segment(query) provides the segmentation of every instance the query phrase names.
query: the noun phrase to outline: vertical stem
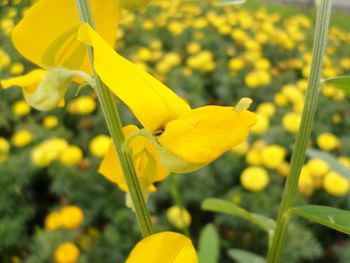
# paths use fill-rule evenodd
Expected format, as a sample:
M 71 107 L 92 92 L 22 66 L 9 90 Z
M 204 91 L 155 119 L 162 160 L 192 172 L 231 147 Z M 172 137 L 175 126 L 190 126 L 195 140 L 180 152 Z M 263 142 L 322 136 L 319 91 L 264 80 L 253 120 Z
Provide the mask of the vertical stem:
M 136 216 L 143 236 L 145 237 L 155 232 L 150 218 L 150 214 L 145 201 L 134 167 L 131 155 L 129 149 L 125 150 L 122 149 L 124 138 L 121 122 L 116 104 L 110 91 L 102 82 L 94 70 L 93 73 L 96 83 L 96 91 L 104 116 L 106 122 L 121 163 L 122 168 L 128 187 L 135 210 Z M 94 27 L 94 23 L 89 2 L 89 0 L 76 0 L 76 4 L 79 12 L 81 23 L 87 23 Z M 92 68 L 93 68 L 93 48 L 87 45 L 87 50 Z
M 290 208 L 294 205 L 300 173 L 305 159 L 305 154 L 313 123 L 317 105 L 320 88 L 320 80 L 327 43 L 328 32 L 330 17 L 332 2 L 332 0 L 316 0 L 317 6 L 317 15 L 314 39 L 313 48 L 313 53 L 310 77 L 300 126 L 291 160 L 291 166 L 284 190 L 277 221 L 277 225 L 271 247 L 269 248 L 267 260 L 268 263 L 275 263 L 280 262 L 280 257 L 289 222 L 291 215 Z

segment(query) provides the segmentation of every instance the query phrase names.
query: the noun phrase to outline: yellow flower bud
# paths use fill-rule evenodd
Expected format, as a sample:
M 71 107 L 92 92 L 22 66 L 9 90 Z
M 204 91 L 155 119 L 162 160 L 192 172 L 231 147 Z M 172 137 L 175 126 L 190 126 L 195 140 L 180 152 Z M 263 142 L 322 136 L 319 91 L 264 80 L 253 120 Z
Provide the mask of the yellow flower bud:
M 263 165 L 267 167 L 267 168 L 274 169 L 278 168 L 279 165 L 284 162 L 284 159 L 287 153 L 286 149 L 278 145 L 269 145 L 263 149 L 261 153 Z
M 174 226 L 179 229 L 182 229 L 189 226 L 191 223 L 191 216 L 189 212 L 184 208 L 182 208 L 178 206 L 171 206 L 167 211 L 166 215 L 169 222 Z
M 84 215 L 82 210 L 79 207 L 75 206 L 65 206 L 67 207 L 63 207 L 60 212 L 61 222 L 61 226 L 64 228 L 71 229 L 79 227 L 82 223 L 84 219 Z
M 320 134 L 317 138 L 317 144 L 321 150 L 331 151 L 336 149 L 340 146 L 340 142 L 338 138 L 333 134 L 328 132 L 327 132 Z
M 20 100 L 16 102 L 15 102 L 12 107 L 12 112 L 13 110 L 14 114 L 20 117 L 21 117 L 25 116 L 29 114 L 31 110 L 30 106 L 24 100 Z
M 296 133 L 299 129 L 300 124 L 301 120 L 301 115 L 297 113 L 293 112 L 289 112 L 283 116 L 282 121 L 283 128 L 287 131 L 292 133 Z
M 269 124 L 269 119 L 264 115 L 258 113 L 256 116 L 257 118 L 257 123 L 251 128 L 251 132 L 255 134 L 261 134 L 265 132 L 266 132 L 269 127 L 270 123 Z
M 45 228 L 48 230 L 54 230 L 58 229 L 62 226 L 61 221 L 61 216 L 60 212 L 51 212 L 45 219 Z
M 314 159 L 309 160 L 307 164 L 307 167 L 310 172 L 312 176 L 317 177 L 322 177 L 328 172 L 330 168 L 327 162 L 326 162 L 321 159 L 314 158 Z
M 53 115 L 48 115 L 50 116 L 46 116 L 43 120 L 43 126 L 48 129 L 50 129 L 55 128 L 58 124 L 59 121 L 57 117 Z
M 305 166 L 303 166 L 301 171 L 300 178 L 298 184 L 298 188 L 302 195 L 307 196 L 309 196 L 313 194 L 314 190 L 314 186 L 313 179 L 307 167 Z

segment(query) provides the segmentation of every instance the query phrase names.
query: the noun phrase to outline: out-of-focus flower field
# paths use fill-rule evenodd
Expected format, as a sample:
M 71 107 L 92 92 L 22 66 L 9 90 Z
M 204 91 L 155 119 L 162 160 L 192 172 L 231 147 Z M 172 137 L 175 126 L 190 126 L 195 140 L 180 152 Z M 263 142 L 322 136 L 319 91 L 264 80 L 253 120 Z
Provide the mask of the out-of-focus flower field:
M 249 250 L 262 255 L 266 253 L 267 236 L 251 224 L 232 216 L 207 212 L 201 209 L 201 202 L 210 197 L 219 197 L 239 205 L 251 211 L 275 218 L 282 193 L 282 188 L 288 172 L 291 152 L 299 125 L 311 62 L 311 39 L 314 21 L 313 13 L 309 10 L 251 2 L 242 6 L 221 6 L 209 1 L 155 1 L 143 11 L 123 13 L 116 46 L 118 51 L 166 84 L 193 106 L 208 104 L 223 105 L 235 105 L 241 96 L 253 98 L 252 108 L 259 118 L 247 142 L 236 147 L 211 165 L 191 174 L 170 176 L 157 186 L 157 191 L 151 194 L 148 201 L 157 230 L 172 229 L 190 234 L 194 241 L 198 241 L 201 231 L 207 223 L 213 223 L 220 235 L 220 262 L 234 262 L 228 251 L 233 248 Z M 66 106 L 49 112 L 40 112 L 30 108 L 24 100 L 19 87 L 0 92 L 0 262 L 26 262 L 30 263 L 53 262 L 63 263 L 86 262 L 123 262 L 139 237 L 139 231 L 132 211 L 125 206 L 125 194 L 96 171 L 110 143 L 103 117 L 94 93 L 89 89 L 76 85 L 67 92 Z M 322 90 L 309 148 L 330 155 L 344 167 L 350 168 L 350 100 L 343 91 L 326 84 Z M 350 262 L 350 243 L 347 236 L 301 219 L 294 219 L 290 227 L 282 262 Z M 350 209 L 349 180 L 325 160 L 309 156 L 303 168 L 299 185 L 298 204 L 316 203 L 346 209 Z M 0 79 L 23 74 L 36 67 L 19 55 L 11 44 L 10 36 L 13 28 L 34 1 L 0 0 Z M 335 23 L 331 26 L 327 53 L 323 73 L 323 78 L 350 74 L 350 32 Z M 120 103 L 124 125 L 134 121 L 130 112 Z M 189 213 L 182 216 L 178 205 L 183 205 Z

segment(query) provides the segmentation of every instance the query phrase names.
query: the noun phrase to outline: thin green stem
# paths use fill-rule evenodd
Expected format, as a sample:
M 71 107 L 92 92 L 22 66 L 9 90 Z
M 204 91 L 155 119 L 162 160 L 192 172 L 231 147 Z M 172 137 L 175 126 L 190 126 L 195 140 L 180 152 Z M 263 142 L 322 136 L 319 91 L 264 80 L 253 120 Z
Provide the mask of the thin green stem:
M 111 92 L 102 82 L 94 70 L 93 72 L 94 78 L 96 83 L 95 88 L 109 131 L 119 157 L 122 168 L 128 187 L 135 210 L 136 216 L 143 236 L 145 237 L 154 233 L 154 231 L 149 212 L 135 171 L 130 151 L 123 151 L 122 146 L 125 139 L 123 133 L 121 121 L 115 101 Z M 81 23 L 87 23 L 94 27 L 94 23 L 89 1 L 90 0 L 76 0 L 76 4 L 79 12 Z M 93 48 L 87 45 L 87 50 L 89 57 L 91 66 L 93 67 Z
M 317 15 L 314 39 L 313 48 L 313 53 L 310 77 L 299 131 L 296 139 L 295 148 L 292 155 L 290 169 L 284 190 L 277 221 L 277 225 L 271 247 L 269 249 L 267 260 L 268 263 L 275 263 L 280 262 L 280 257 L 288 226 L 291 216 L 290 210 L 294 204 L 298 189 L 297 190 L 301 169 L 305 159 L 305 154 L 312 128 L 318 100 L 318 95 L 321 87 L 320 82 L 323 64 L 327 43 L 328 32 L 331 10 L 332 0 L 317 0 Z

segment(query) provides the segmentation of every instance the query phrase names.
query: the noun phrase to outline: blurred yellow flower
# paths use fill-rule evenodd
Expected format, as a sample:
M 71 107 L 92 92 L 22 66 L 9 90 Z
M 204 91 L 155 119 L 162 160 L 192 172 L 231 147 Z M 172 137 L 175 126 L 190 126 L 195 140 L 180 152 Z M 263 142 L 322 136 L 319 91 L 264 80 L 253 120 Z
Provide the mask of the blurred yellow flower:
M 139 69 L 133 64 L 116 53 L 92 28 L 86 24 L 81 26 L 79 36 L 82 41 L 94 47 L 95 68 L 102 80 L 133 112 L 141 123 L 152 135 L 152 140 L 161 156 L 162 163 L 170 170 L 176 172 L 188 172 L 196 170 L 208 164 L 236 145 L 243 142 L 248 137 L 249 129 L 256 121 L 254 114 L 246 110 L 248 105 L 242 109 L 236 110 L 232 107 L 208 106 L 192 109 L 178 96 L 152 76 Z M 116 68 L 121 71 L 119 77 L 115 79 L 114 70 Z M 232 136 L 232 131 L 235 131 L 235 136 Z M 199 55 L 207 51 L 201 51 Z
M 102 135 L 98 135 L 91 140 L 89 144 L 89 151 L 96 157 L 101 158 L 106 155 L 110 146 L 111 142 L 111 140 L 109 136 L 101 134 Z
M 50 165 L 50 164 L 58 159 L 61 155 L 69 146 L 66 140 L 61 138 L 53 138 L 46 140 L 41 143 L 31 150 L 31 159 L 32 161 L 36 166 L 43 167 Z
M 167 210 L 166 215 L 169 222 L 174 226 L 179 229 L 182 229 L 189 226 L 191 223 L 191 216 L 189 212 L 184 208 L 177 206 L 172 206 Z
M 57 117 L 53 115 L 48 115 L 50 116 L 46 116 L 43 120 L 43 126 L 48 129 L 50 129 L 54 128 L 58 125 L 59 121 Z
M 125 263 L 186 263 L 198 263 L 198 260 L 196 252 L 190 239 L 183 235 L 177 233 L 171 232 L 161 232 L 150 236 L 145 238 L 138 243 L 131 252 L 128 258 Z
M 259 192 L 263 190 L 268 186 L 269 182 L 269 176 L 267 172 L 264 168 L 256 166 L 251 166 L 243 170 L 243 171 L 240 177 L 240 181 L 243 187 L 247 190 L 254 192 Z
M 73 243 L 69 242 L 64 242 L 66 243 L 61 243 L 55 250 L 53 255 L 55 263 L 76 263 L 78 260 L 80 253 L 80 252 L 77 246 Z
M 0 163 L 1 163 L 7 160 L 7 157 L 10 150 L 10 144 L 5 138 L 1 137 L 0 138 Z
M 277 169 L 284 161 L 287 152 L 285 148 L 279 145 L 270 145 L 263 148 L 261 154 L 262 160 L 262 164 L 266 167 L 272 169 Z
M 269 118 L 273 117 L 274 116 L 276 111 L 275 107 L 272 103 L 266 102 L 260 103 L 257 109 L 257 113 L 261 114 Z
M 305 166 L 303 166 L 301 171 L 299 180 L 298 185 L 298 189 L 302 195 L 307 196 L 308 196 L 312 195 L 315 189 L 314 184 L 313 178 L 310 173 L 307 167 Z
M 345 178 L 332 170 L 325 175 L 323 183 L 323 186 L 326 192 L 332 195 L 337 196 L 344 196 L 348 194 L 349 192 L 350 187 L 349 180 Z
M 25 116 L 29 114 L 31 110 L 30 107 L 27 102 L 23 100 L 18 100 L 20 101 L 16 101 L 12 106 L 12 110 L 16 116 L 22 117 Z
M 71 205 L 70 206 L 66 206 L 61 209 L 60 214 L 60 219 L 61 227 L 64 228 L 69 229 L 73 229 L 79 227 L 82 223 L 84 219 L 84 214 L 82 210 L 79 207 Z
M 323 150 L 330 151 L 334 150 L 340 147 L 340 142 L 338 138 L 333 134 L 329 132 L 325 132 L 317 136 L 317 144 L 319 148 Z
M 255 134 L 261 134 L 266 132 L 270 125 L 269 119 L 266 116 L 259 113 L 255 116 L 257 117 L 257 121 L 255 125 L 251 127 L 251 132 Z
M 66 165 L 70 166 L 74 166 L 80 164 L 83 158 L 83 153 L 81 149 L 77 146 L 71 145 L 62 152 L 59 158 L 60 162 Z
M 282 119 L 282 124 L 284 129 L 289 132 L 294 133 L 298 132 L 301 120 L 301 115 L 298 113 L 293 112 L 289 112 L 284 115 Z
M 96 107 L 96 103 L 95 99 L 90 96 L 81 96 L 69 102 L 67 109 L 69 113 L 74 114 L 87 115 L 95 111 Z
M 239 155 L 243 155 L 246 154 L 249 148 L 249 143 L 246 141 L 232 148 L 232 152 L 233 152 Z
M 48 230 L 54 230 L 58 229 L 62 226 L 61 221 L 61 216 L 60 212 L 51 212 L 45 219 L 45 228 Z
M 14 146 L 18 148 L 22 148 L 31 143 L 33 138 L 32 134 L 30 131 L 26 130 L 20 130 L 16 132 L 15 133 L 12 137 L 12 139 L 11 139 Z
M 327 162 L 326 162 L 321 159 L 316 158 L 309 160 L 307 163 L 307 167 L 312 176 L 317 177 L 323 177 L 330 169 L 330 167 Z

